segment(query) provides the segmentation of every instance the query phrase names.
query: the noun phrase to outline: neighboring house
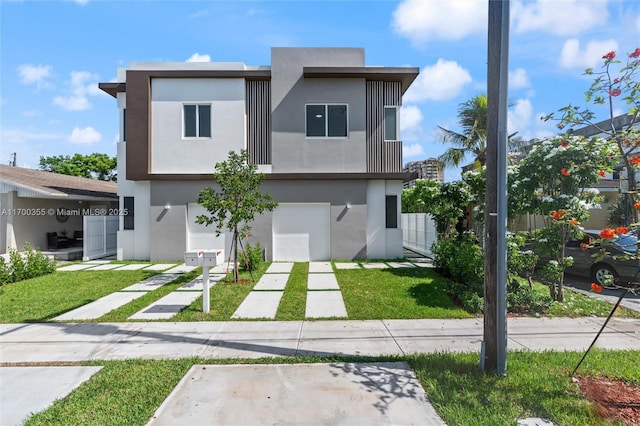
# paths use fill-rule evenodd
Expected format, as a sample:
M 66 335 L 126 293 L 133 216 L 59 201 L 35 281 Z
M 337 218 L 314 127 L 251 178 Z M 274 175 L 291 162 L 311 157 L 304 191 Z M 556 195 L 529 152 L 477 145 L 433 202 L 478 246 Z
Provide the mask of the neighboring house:
M 227 159 L 229 151 L 247 150 L 251 159 L 266 176 L 261 189 L 280 203 L 275 211 L 258 216 L 253 224 L 252 241 L 259 241 L 265 249 L 267 260 L 316 260 L 402 257 L 402 232 L 400 228 L 400 198 L 404 181 L 413 176 L 402 171 L 402 143 L 399 136 L 399 111 L 403 95 L 418 74 L 418 68 L 365 67 L 364 48 L 272 48 L 270 66 L 247 66 L 242 63 L 139 63 L 118 71 L 117 83 L 100 83 L 99 87 L 116 98 L 120 113 L 122 141 L 118 145 L 118 192 L 121 207 L 134 214 L 122 218 L 118 239 L 118 259 L 178 260 L 183 258 L 184 251 L 205 248 L 230 248 L 230 235 L 215 236 L 215 228 L 195 224 L 195 217 L 205 212 L 196 200 L 202 187 L 215 186 L 212 177 L 215 164 Z
M 61 237 L 65 232 L 72 240 L 76 231 L 83 232 L 83 216 L 91 212 L 100 212 L 111 209 L 117 209 L 117 189 L 115 183 L 5 165 L 0 165 L 0 253 L 5 254 L 10 249 L 22 250 L 27 242 L 34 248 L 45 250 L 50 249 L 50 243 L 47 238 L 47 233 L 56 233 Z

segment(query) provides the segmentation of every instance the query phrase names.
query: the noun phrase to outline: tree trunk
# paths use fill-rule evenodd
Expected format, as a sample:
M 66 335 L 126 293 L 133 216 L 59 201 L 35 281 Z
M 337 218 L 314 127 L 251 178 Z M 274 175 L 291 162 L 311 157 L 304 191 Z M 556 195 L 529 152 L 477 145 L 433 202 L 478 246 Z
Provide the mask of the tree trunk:
M 233 263 L 234 273 L 234 282 L 238 283 L 239 279 L 239 274 L 237 257 L 237 251 L 239 235 L 238 233 L 237 226 L 236 226 L 234 230 L 233 243 L 232 242 L 233 247 L 234 265 Z

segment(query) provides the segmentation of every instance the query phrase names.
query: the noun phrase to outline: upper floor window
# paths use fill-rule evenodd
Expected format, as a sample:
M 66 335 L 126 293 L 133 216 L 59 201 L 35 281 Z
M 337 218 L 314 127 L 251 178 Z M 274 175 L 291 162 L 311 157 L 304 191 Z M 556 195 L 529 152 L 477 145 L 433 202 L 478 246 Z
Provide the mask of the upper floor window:
M 398 107 L 392 106 L 384 107 L 384 140 L 399 140 L 398 127 Z
M 211 104 L 183 104 L 184 130 L 184 138 L 207 138 L 211 137 Z
M 346 104 L 306 104 L 306 137 L 347 137 L 348 129 L 348 113 Z

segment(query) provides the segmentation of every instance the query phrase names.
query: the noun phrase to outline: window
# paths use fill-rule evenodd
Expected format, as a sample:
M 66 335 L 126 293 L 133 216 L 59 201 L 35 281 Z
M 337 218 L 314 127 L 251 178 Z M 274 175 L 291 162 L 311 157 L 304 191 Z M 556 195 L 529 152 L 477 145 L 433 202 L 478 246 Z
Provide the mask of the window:
M 207 138 L 211 137 L 211 105 L 207 104 L 186 104 L 183 106 L 184 128 L 184 138 Z
M 398 123 L 398 107 L 384 107 L 384 140 L 399 140 L 398 129 L 397 123 Z
M 123 199 L 123 207 L 126 212 L 124 216 L 124 230 L 134 230 L 134 197 L 129 197 L 125 196 Z
M 306 107 L 306 137 L 347 137 L 348 121 L 347 104 L 308 104 Z
M 386 228 L 398 228 L 397 213 L 397 195 L 387 195 L 385 201 L 385 205 L 386 209 L 385 214 Z

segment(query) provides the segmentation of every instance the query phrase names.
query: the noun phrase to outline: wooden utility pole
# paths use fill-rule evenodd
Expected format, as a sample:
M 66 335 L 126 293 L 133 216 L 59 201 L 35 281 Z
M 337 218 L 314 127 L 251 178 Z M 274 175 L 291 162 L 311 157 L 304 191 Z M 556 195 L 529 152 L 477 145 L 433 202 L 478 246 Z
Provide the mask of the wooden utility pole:
M 487 128 L 486 171 L 485 226 L 484 247 L 485 253 L 484 322 L 484 338 L 482 350 L 481 367 L 485 372 L 494 372 L 502 375 L 506 375 L 506 352 L 507 340 L 506 317 L 506 246 L 507 202 L 507 95 L 509 20 L 509 0 L 489 0 L 488 21 L 488 44 L 487 103 L 488 113 Z

